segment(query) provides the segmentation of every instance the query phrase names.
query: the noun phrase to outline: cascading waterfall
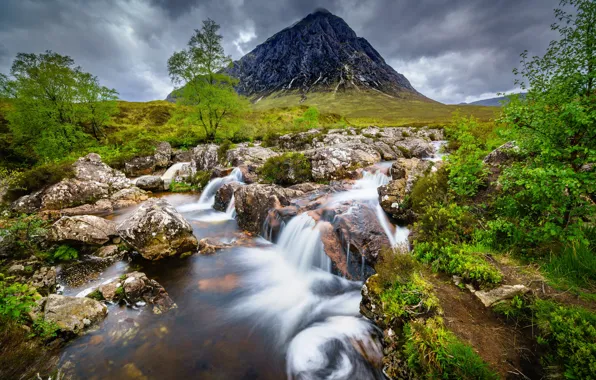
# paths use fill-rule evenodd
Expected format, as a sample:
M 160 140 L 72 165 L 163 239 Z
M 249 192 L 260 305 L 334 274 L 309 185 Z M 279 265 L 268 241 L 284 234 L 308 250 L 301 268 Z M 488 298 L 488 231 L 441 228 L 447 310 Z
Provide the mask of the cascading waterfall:
M 233 194 L 226 209 L 226 215 L 231 219 L 235 219 L 236 215 L 235 202 L 235 197 Z
M 303 213 L 291 219 L 289 223 L 282 229 L 279 240 L 277 244 L 281 248 L 286 260 L 291 263 L 300 271 L 308 271 L 312 266 L 331 272 L 331 261 L 324 251 L 320 233 L 316 226 L 316 222 L 307 213 Z
M 217 192 L 223 185 L 234 182 L 243 183 L 243 178 L 242 171 L 238 168 L 234 168 L 228 176 L 212 179 L 207 185 L 201 194 L 198 202 L 182 206 L 177 209 L 181 212 L 186 212 L 212 209 L 215 201 L 215 197 Z

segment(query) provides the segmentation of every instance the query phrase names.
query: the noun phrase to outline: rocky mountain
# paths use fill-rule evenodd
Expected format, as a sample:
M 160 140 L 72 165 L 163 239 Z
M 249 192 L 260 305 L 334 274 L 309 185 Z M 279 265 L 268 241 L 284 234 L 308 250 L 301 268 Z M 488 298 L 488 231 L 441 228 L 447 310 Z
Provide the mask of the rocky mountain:
M 293 25 L 275 34 L 239 60 L 227 71 L 230 75 L 239 79 L 238 92 L 255 100 L 273 94 L 279 96 L 289 92 L 302 94 L 303 98 L 310 92 L 334 92 L 350 90 L 373 90 L 396 98 L 415 97 L 425 98 L 416 91 L 407 79 L 392 68 L 371 45 L 366 39 L 357 36 L 344 20 L 323 9 L 319 9 Z

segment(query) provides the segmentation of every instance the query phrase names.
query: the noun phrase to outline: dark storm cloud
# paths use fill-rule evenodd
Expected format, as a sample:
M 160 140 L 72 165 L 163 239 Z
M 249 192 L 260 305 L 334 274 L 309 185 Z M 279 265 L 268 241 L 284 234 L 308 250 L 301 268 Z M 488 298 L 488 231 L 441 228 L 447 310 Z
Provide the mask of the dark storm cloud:
M 518 63 L 519 53 L 526 49 L 533 53 L 542 53 L 553 36 L 549 29 L 558 0 L 373 0 L 369 1 L 347 0 L 250 0 L 97 0 L 92 2 L 65 0 L 3 0 L 0 8 L 0 72 L 8 72 L 12 58 L 18 52 L 41 52 L 48 49 L 72 56 L 84 69 L 99 76 L 103 83 L 118 90 L 124 100 L 146 100 L 163 98 L 172 89 L 166 70 L 166 59 L 176 50 L 183 48 L 194 29 L 200 27 L 201 20 L 209 17 L 220 23 L 226 52 L 237 59 L 276 32 L 294 23 L 318 7 L 324 7 L 346 20 L 359 36 L 365 37 L 396 70 L 406 75 L 419 91 L 438 100 L 451 103 L 472 100 L 513 88 L 513 78 L 511 71 Z

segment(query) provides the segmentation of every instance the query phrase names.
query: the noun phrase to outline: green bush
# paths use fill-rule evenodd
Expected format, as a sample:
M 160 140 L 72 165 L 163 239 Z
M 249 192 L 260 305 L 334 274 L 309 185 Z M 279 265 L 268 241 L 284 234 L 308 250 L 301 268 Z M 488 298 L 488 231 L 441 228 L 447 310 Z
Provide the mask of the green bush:
M 177 193 L 190 192 L 198 189 L 197 188 L 197 187 L 191 184 L 185 183 L 187 182 L 182 182 L 172 181 L 169 186 L 169 191 L 172 192 Z
M 3 225 L 4 229 L 0 229 L 0 236 L 5 244 L 12 246 L 12 257 L 37 254 L 38 250 L 37 239 L 46 234 L 49 223 L 41 219 L 36 215 L 26 215 L 24 214 L 9 220 Z
M 269 158 L 262 167 L 259 172 L 266 181 L 277 184 L 286 186 L 310 181 L 312 180 L 311 163 L 302 153 L 285 153 L 279 156 Z
M 34 322 L 32 326 L 33 335 L 38 337 L 44 340 L 50 340 L 56 337 L 59 327 L 55 322 L 50 321 L 46 321 L 43 317 L 38 317 Z
M 439 307 L 438 300 L 432 291 L 432 285 L 424 280 L 418 272 L 413 272 L 406 281 L 399 281 L 396 279 L 390 287 L 383 290 L 380 296 L 383 306 L 384 313 L 390 318 L 399 318 L 406 317 L 406 319 L 419 315 L 429 313 Z
M 441 166 L 441 168 L 422 177 L 416 181 L 408 198 L 413 211 L 419 214 L 424 212 L 427 207 L 431 207 L 438 204 L 447 204 L 451 199 L 449 193 L 448 178 L 448 174 L 445 168 Z
M 76 249 L 67 245 L 62 245 L 60 246 L 54 250 L 52 255 L 55 261 L 69 261 L 73 260 L 78 259 L 79 253 Z
M 474 217 L 467 206 L 461 206 L 456 203 L 450 203 L 446 204 L 440 203 L 435 203 L 430 206 L 425 207 L 418 220 L 414 225 L 415 235 L 417 242 L 438 242 L 452 244 L 468 242 L 472 239 L 476 221 Z
M 198 189 L 203 189 L 209 182 L 211 178 L 211 172 L 207 171 L 198 170 L 190 179 L 190 183 L 196 187 Z
M 498 269 L 486 261 L 482 252 L 483 248 L 466 245 L 457 246 L 436 242 L 422 242 L 416 244 L 413 253 L 414 257 L 423 263 L 430 264 L 434 270 L 462 277 L 467 282 L 471 282 L 481 287 L 499 284 L 502 280 L 502 275 Z
M 74 177 L 74 172 L 71 163 L 48 163 L 42 165 L 36 166 L 28 170 L 23 171 L 12 183 L 8 195 L 10 199 L 15 199 L 21 196 L 41 189 L 59 182 L 64 179 Z
M 463 343 L 451 332 L 444 327 L 443 321 L 439 316 L 422 321 L 418 320 L 409 322 L 404 329 L 404 333 L 406 340 L 404 351 L 409 367 L 423 378 L 434 379 L 499 379 L 498 375 L 494 372 L 488 366 L 471 347 Z
M 24 319 L 28 311 L 35 305 L 35 301 L 39 298 L 35 288 L 31 287 L 26 284 L 16 282 L 11 284 L 9 284 L 4 281 L 0 280 L 0 317 L 5 318 L 9 318 L 13 320 L 20 321 Z
M 553 365 L 560 364 L 563 368 L 564 376 L 569 379 L 593 379 L 596 373 L 596 314 L 578 307 L 566 307 L 558 305 L 551 301 L 537 300 L 532 307 L 540 335 L 537 341 L 547 347 L 548 353 L 543 359 L 546 365 Z

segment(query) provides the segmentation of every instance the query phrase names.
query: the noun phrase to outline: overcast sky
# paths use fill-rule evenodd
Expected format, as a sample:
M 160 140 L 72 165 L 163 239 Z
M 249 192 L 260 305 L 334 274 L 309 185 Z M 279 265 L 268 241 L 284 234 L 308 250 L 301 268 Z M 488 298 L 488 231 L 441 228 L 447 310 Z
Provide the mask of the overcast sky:
M 116 89 L 123 100 L 140 101 L 163 99 L 173 87 L 167 74 L 166 61 L 173 52 L 184 48 L 194 29 L 201 27 L 201 20 L 211 17 L 222 26 L 225 52 L 236 60 L 278 31 L 301 19 L 320 6 L 343 18 L 359 36 L 366 38 L 395 69 L 406 76 L 417 90 L 429 97 L 445 103 L 467 102 L 494 96 L 498 92 L 514 90 L 512 70 L 519 63 L 519 54 L 526 49 L 531 53 L 542 54 L 551 39 L 555 38 L 549 27 L 554 20 L 553 11 L 560 0 L 270 0 L 38 0 L 0 0 L 0 72 L 7 73 L 17 52 L 42 52 L 47 49 L 71 56 L 85 70 L 98 76 L 103 84 Z

